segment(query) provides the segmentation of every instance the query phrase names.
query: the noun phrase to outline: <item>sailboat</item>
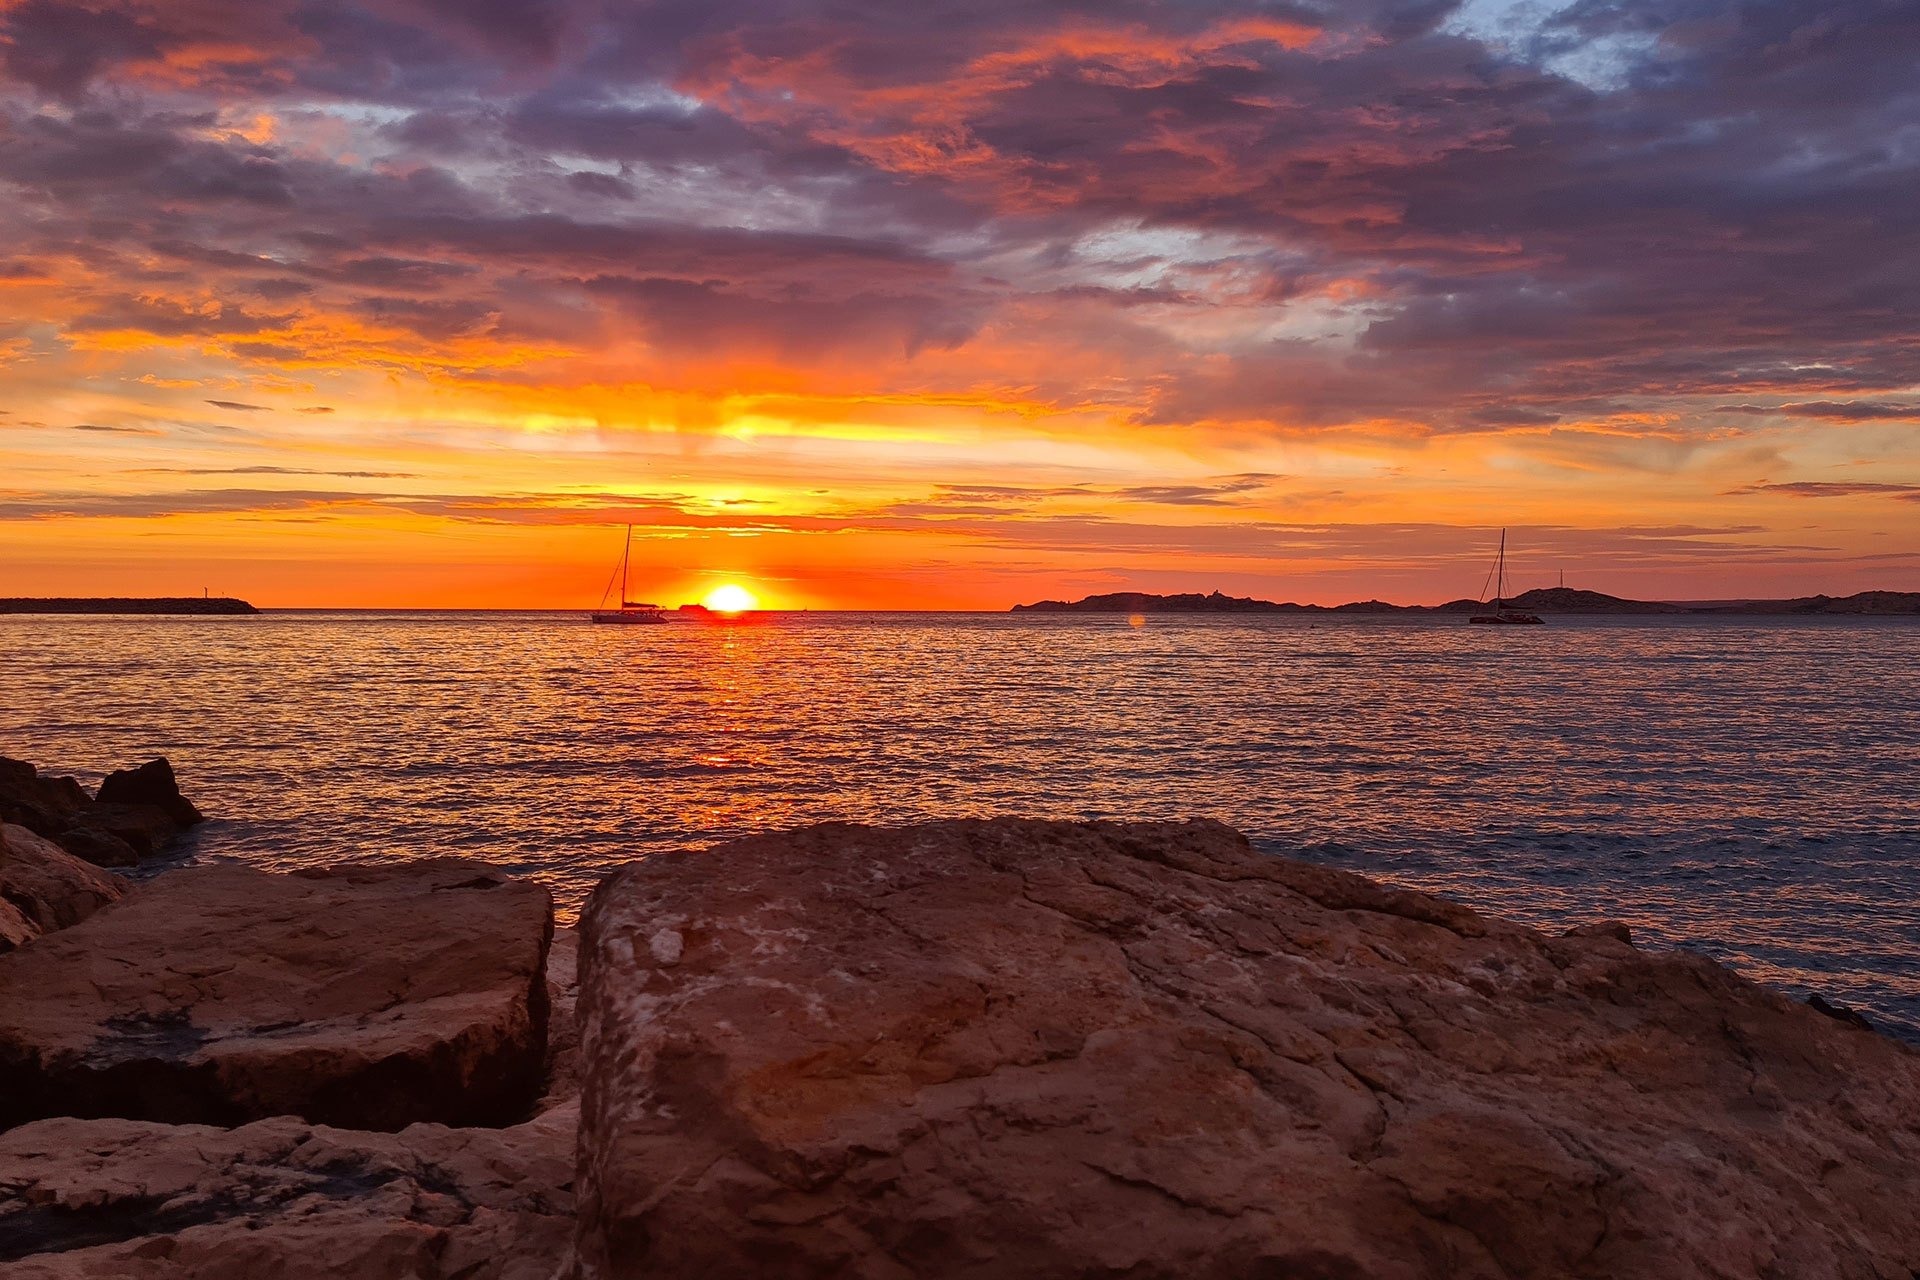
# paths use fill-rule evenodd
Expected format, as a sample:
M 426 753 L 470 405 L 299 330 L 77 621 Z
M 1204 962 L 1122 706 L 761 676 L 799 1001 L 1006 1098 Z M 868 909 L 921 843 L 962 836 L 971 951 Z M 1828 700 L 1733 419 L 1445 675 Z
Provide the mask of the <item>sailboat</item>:
M 1488 576 L 1496 588 L 1490 612 L 1470 616 L 1468 622 L 1475 624 L 1518 625 L 1541 625 L 1544 620 L 1539 616 L 1509 607 L 1505 600 L 1504 553 L 1507 530 L 1503 529 L 1495 565 Z
M 661 605 L 632 601 L 627 598 L 632 525 L 626 526 L 626 536 L 619 568 L 620 588 L 620 607 L 615 612 L 603 609 L 591 612 L 591 621 L 596 624 L 633 625 L 664 625 L 667 620 Z M 601 602 L 603 607 L 612 588 L 611 580 Z

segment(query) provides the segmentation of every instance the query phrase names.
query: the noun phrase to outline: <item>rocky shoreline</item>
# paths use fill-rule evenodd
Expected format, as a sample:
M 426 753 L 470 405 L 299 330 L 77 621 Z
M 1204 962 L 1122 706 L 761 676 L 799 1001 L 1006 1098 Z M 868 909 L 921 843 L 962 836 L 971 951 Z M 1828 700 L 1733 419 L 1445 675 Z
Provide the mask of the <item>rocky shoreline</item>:
M 41 776 L 29 762 L 0 757 L 0 823 L 19 825 L 93 864 L 109 867 L 133 866 L 151 857 L 173 839 L 204 817 L 181 793 L 169 762 L 162 758 L 107 775 L 93 797 L 73 778 Z
M 278 876 L 235 866 L 181 867 L 133 887 L 12 817 L 84 831 L 88 804 L 141 803 L 175 814 L 151 762 L 129 802 L 1 770 L 0 953 L 0 1270 L 10 1277 L 417 1277 L 428 1280 L 660 1277 L 1586 1277 L 1909 1276 L 1920 1266 L 1920 1052 L 1684 953 L 1644 953 L 1608 921 L 1553 938 L 1430 896 L 1255 851 L 1220 824 L 959 821 L 890 829 L 835 824 L 646 858 L 602 881 L 576 931 L 557 930 L 544 888 L 455 859 Z

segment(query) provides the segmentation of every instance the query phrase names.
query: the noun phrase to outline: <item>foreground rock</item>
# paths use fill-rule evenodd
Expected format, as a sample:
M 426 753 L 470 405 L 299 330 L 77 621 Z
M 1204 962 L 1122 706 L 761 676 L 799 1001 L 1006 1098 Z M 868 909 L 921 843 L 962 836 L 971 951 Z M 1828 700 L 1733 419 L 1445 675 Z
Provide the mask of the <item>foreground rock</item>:
M 0 951 L 6 951 L 46 934 L 78 923 L 100 907 L 119 899 L 127 889 L 126 881 L 77 858 L 23 827 L 0 823 Z
M 553 924 L 546 889 L 467 861 L 436 860 L 404 865 L 277 875 L 234 865 L 172 871 L 74 925 L 0 959 L 0 1127 L 55 1114 L 230 1125 L 284 1113 L 343 1127 L 393 1130 L 415 1121 L 501 1125 L 525 1117 L 541 1090 L 547 1026 L 544 959 Z
M 132 866 L 151 856 L 204 816 L 180 793 L 170 762 L 159 757 L 136 768 L 108 774 L 96 797 L 90 797 L 72 777 L 43 777 L 27 762 L 0 757 L 0 822 L 19 824 L 86 860 L 101 866 Z
M 465 1130 L 418 1124 L 394 1135 L 311 1127 L 288 1116 L 229 1130 L 117 1120 L 47 1119 L 0 1135 L 0 1269 L 12 1280 L 261 1280 L 384 1280 L 547 1280 L 570 1243 L 575 1113 L 558 1111 L 516 1128 Z
M 1329 869 L 1259 855 L 1218 824 L 1069 825 L 996 820 L 884 831 L 837 825 L 645 860 L 600 886 L 582 924 L 583 1101 L 577 1274 L 584 1277 L 1285 1277 L 1356 1280 L 1458 1277 L 1903 1277 L 1920 1272 L 1920 1054 L 1801 1006 L 1689 954 L 1641 954 L 1609 928 L 1555 939 Z

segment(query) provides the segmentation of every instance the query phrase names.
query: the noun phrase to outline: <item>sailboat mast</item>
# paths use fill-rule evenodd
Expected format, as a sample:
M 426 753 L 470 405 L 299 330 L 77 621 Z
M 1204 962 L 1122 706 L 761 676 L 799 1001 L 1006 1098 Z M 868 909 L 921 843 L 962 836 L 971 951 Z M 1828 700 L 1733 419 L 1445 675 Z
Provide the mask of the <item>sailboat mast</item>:
M 1506 530 L 1502 530 L 1497 561 L 1497 583 L 1496 606 L 1504 601 L 1505 590 L 1504 571 L 1504 549 Z
M 625 609 L 628 598 L 628 568 L 630 552 L 632 524 L 626 525 L 626 539 L 623 545 L 623 553 L 621 569 L 621 587 L 620 608 Z

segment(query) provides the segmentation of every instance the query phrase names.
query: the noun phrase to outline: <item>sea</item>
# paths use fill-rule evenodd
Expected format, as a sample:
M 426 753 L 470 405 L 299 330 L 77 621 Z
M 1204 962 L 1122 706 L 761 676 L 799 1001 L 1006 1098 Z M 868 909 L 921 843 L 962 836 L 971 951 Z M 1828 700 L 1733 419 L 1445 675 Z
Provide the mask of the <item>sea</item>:
M 1545 627 L 1470 627 L 1459 616 L 1093 616 L 794 612 L 736 624 L 593 627 L 582 612 L 270 612 L 254 617 L 0 617 L 0 752 L 95 784 L 105 771 L 165 754 L 209 820 L 158 865 L 230 859 L 276 869 L 465 854 L 544 880 L 568 919 L 606 872 L 657 851 L 830 820 L 890 824 L 959 816 L 1223 820 L 1266 849 L 1434 892 L 1550 931 L 1607 918 L 1628 922 L 1640 946 L 1697 950 L 1787 992 L 1857 1007 L 1881 1029 L 1920 1044 L 1920 619 L 1554 616 Z

